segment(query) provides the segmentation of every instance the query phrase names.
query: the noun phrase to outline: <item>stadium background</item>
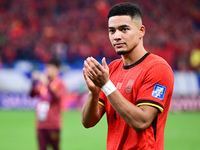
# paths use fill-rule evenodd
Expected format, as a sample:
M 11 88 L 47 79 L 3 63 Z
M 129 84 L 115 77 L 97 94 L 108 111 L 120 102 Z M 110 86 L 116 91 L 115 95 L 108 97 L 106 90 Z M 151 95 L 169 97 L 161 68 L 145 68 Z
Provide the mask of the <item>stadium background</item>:
M 98 126 L 93 129 L 87 130 L 83 129 L 80 122 L 80 110 L 88 93 L 82 74 L 83 61 L 89 56 L 93 56 L 100 61 L 104 55 L 107 59 L 108 63 L 114 59 L 119 58 L 116 54 L 109 41 L 108 37 L 106 16 L 111 6 L 116 3 L 126 1 L 118 0 L 75 0 L 71 1 L 65 0 L 0 0 L 0 110 L 0 150 L 32 150 L 36 149 L 35 133 L 34 128 L 34 109 L 37 99 L 31 99 L 28 95 L 30 89 L 31 83 L 30 77 L 33 70 L 44 71 L 45 63 L 53 57 L 59 58 L 62 62 L 62 68 L 61 75 L 68 88 L 68 92 L 63 99 L 63 118 L 62 149 L 69 149 L 105 149 L 106 137 L 106 122 L 105 117 Z M 175 87 L 168 120 L 166 128 L 165 149 L 200 149 L 200 119 L 200 54 L 200 1 L 196 0 L 178 0 L 174 1 L 170 0 L 131 0 L 140 7 L 143 13 L 143 22 L 146 28 L 146 34 L 144 38 L 144 45 L 147 50 L 164 58 L 170 65 L 174 71 L 175 79 Z

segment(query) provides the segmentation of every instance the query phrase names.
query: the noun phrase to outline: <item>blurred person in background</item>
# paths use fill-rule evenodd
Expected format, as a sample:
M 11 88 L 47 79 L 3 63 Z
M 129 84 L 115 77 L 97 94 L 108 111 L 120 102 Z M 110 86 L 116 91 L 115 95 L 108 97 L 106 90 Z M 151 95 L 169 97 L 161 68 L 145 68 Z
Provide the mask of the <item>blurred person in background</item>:
M 36 96 L 40 98 L 36 106 L 37 135 L 39 147 L 39 150 L 47 150 L 47 146 L 52 146 L 53 150 L 59 150 L 60 135 L 61 123 L 61 100 L 64 95 L 65 95 L 66 89 L 64 84 L 59 76 L 60 67 L 61 65 L 60 61 L 56 59 L 52 59 L 47 63 L 45 72 L 44 74 L 40 74 L 36 72 L 33 72 L 32 77 L 32 88 L 30 93 L 31 97 L 32 97 Z

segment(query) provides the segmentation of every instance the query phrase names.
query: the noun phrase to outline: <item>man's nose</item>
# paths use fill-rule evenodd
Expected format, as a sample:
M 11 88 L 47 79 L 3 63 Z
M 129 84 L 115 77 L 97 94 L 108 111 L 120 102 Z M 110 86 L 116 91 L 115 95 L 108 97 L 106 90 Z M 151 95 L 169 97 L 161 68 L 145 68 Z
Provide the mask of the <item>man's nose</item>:
M 116 41 L 121 40 L 121 35 L 120 31 L 116 30 L 115 34 L 114 35 L 114 40 L 118 40 Z

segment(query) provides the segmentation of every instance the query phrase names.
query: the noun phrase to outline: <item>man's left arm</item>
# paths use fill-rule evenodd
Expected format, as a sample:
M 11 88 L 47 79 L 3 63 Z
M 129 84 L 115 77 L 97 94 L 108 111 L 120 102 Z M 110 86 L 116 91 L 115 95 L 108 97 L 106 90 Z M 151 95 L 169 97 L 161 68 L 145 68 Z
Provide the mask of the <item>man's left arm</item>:
M 137 132 L 141 132 L 148 128 L 152 122 L 159 112 L 160 111 L 156 108 L 151 106 L 145 105 L 140 106 L 138 107 L 126 99 L 124 97 L 118 90 L 115 90 L 114 92 L 107 96 L 108 99 L 111 104 L 116 111 L 123 119 L 126 122 Z

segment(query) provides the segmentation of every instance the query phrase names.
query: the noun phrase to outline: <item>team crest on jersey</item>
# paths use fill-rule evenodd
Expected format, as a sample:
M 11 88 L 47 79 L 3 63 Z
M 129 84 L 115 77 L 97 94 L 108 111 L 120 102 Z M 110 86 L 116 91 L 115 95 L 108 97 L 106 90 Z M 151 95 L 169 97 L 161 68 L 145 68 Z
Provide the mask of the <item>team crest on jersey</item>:
M 166 86 L 161 85 L 159 84 L 155 84 L 154 87 L 152 94 L 152 97 L 159 98 L 157 99 L 163 100 L 164 98 L 164 97 L 166 90 Z
M 135 80 L 131 79 L 130 79 L 127 84 L 125 90 L 126 95 L 127 94 L 131 93 L 133 85 Z

